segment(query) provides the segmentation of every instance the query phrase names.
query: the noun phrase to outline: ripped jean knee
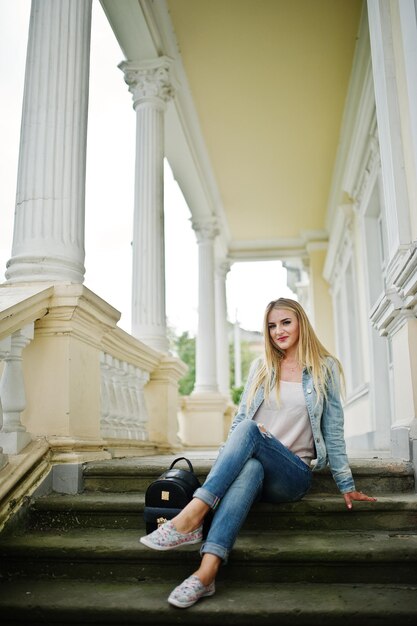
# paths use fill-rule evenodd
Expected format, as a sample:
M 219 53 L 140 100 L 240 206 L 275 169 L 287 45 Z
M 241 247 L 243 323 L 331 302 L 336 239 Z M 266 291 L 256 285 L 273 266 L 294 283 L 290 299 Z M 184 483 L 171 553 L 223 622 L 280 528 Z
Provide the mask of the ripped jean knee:
M 265 428 L 264 424 L 259 423 L 257 424 L 259 431 L 264 438 L 266 437 L 269 438 L 273 438 L 273 435 Z

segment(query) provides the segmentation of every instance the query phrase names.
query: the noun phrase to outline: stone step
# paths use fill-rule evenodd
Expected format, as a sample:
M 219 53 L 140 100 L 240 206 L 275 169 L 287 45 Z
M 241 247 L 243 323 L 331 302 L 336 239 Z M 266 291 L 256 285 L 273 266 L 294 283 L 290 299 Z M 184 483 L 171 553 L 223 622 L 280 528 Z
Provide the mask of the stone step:
M 84 465 L 84 487 L 86 491 L 120 492 L 138 492 L 145 491 L 148 485 L 164 471 L 176 457 L 172 455 L 155 455 L 146 457 L 117 459 L 91 462 Z M 355 480 L 357 489 L 375 495 L 386 493 L 415 492 L 415 480 L 412 462 L 384 458 L 382 459 L 351 459 L 350 463 Z M 338 492 L 328 468 L 314 472 L 311 493 L 334 494 Z M 202 483 L 216 458 L 217 452 L 204 457 L 191 454 L 185 454 L 191 461 L 198 477 Z M 179 463 L 178 468 L 187 466 Z
M 411 530 L 416 527 L 417 515 L 417 494 L 409 493 L 400 493 L 379 496 L 377 502 L 357 502 L 351 512 L 347 510 L 342 496 L 308 495 L 299 502 L 276 505 L 258 503 L 253 506 L 244 527 L 245 529 L 273 530 L 289 529 L 322 530 Z M 144 507 L 144 493 L 136 493 L 86 492 L 82 494 L 72 495 L 49 494 L 33 501 L 30 510 L 30 528 L 46 529 L 60 527 L 64 530 L 72 528 L 84 527 L 137 529 L 144 533 L 143 511 Z
M 229 576 L 227 581 L 218 582 L 215 596 L 200 600 L 196 605 L 186 610 L 177 609 L 169 605 L 166 600 L 173 587 L 172 583 L 161 581 L 146 582 L 142 581 L 124 582 L 60 580 L 29 580 L 3 584 L 0 591 L 0 615 L 5 626 L 13 624 L 49 625 L 76 624 L 80 626 L 91 624 L 118 626 L 122 624 L 139 624 L 143 626 L 172 626 L 176 625 L 199 626 L 269 626 L 276 624 L 283 626 L 310 626 L 315 623 L 324 626 L 391 625 L 397 623 L 406 626 L 415 624 L 417 609 L 417 586 L 392 584 L 388 585 L 372 584 L 333 584 L 254 583 L 244 588 Z M 173 586 L 182 581 L 178 576 Z
M 227 567 L 221 569 L 220 580 L 225 571 L 230 578 L 244 584 L 248 582 L 291 582 L 417 584 L 417 533 L 413 532 L 362 531 L 300 532 L 283 530 L 279 532 L 242 532 L 237 541 Z M 49 531 L 34 531 L 0 538 L 0 573 L 3 578 L 23 576 L 31 578 L 54 577 L 68 577 L 94 580 L 153 580 L 157 577 L 170 582 L 188 576 L 196 567 L 199 561 L 198 546 L 185 546 L 178 550 L 162 552 L 149 550 L 139 542 L 139 533 L 135 530 L 88 529 L 84 528 L 58 532 Z

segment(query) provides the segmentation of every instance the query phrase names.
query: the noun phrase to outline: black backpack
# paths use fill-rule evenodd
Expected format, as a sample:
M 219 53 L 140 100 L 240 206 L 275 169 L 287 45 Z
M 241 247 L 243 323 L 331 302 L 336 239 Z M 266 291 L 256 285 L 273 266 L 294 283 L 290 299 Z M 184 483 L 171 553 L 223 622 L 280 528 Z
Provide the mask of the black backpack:
M 196 489 L 201 486 L 200 482 L 194 472 L 191 462 L 186 457 L 178 457 L 171 464 L 168 470 L 164 472 L 161 476 L 149 485 L 145 494 L 145 503 L 144 516 L 147 534 L 155 530 L 158 526 L 174 517 L 190 502 Z M 188 465 L 188 470 L 173 467 L 183 459 Z

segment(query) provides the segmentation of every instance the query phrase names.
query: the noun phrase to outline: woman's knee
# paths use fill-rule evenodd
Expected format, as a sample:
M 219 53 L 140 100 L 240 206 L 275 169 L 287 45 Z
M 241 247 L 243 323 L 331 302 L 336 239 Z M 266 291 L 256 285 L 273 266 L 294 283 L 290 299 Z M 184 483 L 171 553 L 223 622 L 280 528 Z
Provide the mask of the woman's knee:
M 264 470 L 262 465 L 260 461 L 254 458 L 250 458 L 245 464 L 241 471 L 240 476 L 246 480 L 250 479 L 251 480 L 256 480 L 259 482 L 263 481 L 264 475 Z
M 235 433 L 243 436 L 247 434 L 255 433 L 259 432 L 258 424 L 252 420 L 250 419 L 243 419 L 242 421 L 238 423 L 234 430 Z

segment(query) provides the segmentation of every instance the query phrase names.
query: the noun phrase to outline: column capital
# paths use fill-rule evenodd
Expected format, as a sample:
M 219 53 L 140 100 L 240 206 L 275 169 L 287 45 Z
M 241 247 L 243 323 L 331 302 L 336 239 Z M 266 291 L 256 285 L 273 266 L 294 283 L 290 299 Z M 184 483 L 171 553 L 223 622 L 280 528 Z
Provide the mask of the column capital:
M 207 218 L 209 219 L 192 220 L 192 227 L 196 234 L 198 243 L 200 243 L 211 240 L 214 240 L 216 236 L 218 236 L 220 232 L 217 222 L 216 218 Z
M 133 98 L 133 105 L 135 110 L 139 105 L 145 103 L 152 103 L 164 109 L 168 101 L 174 97 L 177 86 L 172 70 L 173 60 L 165 55 L 156 59 L 137 63 L 126 61 L 120 63 L 118 67 L 123 71 L 125 81 L 128 86 Z
M 217 276 L 223 279 L 225 279 L 231 268 L 232 264 L 230 260 L 226 258 L 227 259 L 221 259 L 217 261 L 216 266 L 216 270 Z

